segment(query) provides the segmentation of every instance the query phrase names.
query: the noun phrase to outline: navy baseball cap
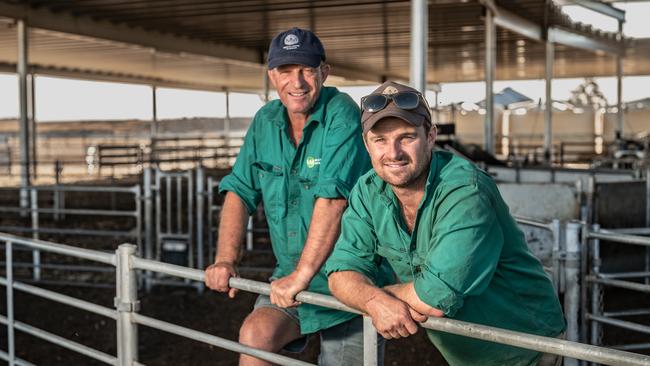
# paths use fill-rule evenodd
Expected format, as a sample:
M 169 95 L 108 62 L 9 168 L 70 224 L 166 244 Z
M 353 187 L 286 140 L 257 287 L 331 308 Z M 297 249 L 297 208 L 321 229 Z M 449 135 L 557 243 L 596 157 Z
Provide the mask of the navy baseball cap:
M 278 34 L 272 41 L 269 47 L 268 58 L 268 68 L 273 69 L 281 65 L 296 64 L 312 67 L 318 67 L 322 61 L 326 59 L 324 48 L 320 40 L 313 32 L 294 27 L 284 32 Z

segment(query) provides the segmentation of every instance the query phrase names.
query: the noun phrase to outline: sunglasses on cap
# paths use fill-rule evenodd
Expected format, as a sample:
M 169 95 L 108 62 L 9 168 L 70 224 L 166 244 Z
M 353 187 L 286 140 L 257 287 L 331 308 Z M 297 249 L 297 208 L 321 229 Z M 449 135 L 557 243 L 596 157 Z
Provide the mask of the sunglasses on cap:
M 417 108 L 421 102 L 425 105 L 428 114 L 429 112 L 429 107 L 427 101 L 420 93 L 411 91 L 405 91 L 392 94 L 371 94 L 361 98 L 361 106 L 362 110 L 372 113 L 379 111 L 385 108 L 390 100 L 392 100 L 396 107 L 406 110 L 412 110 Z

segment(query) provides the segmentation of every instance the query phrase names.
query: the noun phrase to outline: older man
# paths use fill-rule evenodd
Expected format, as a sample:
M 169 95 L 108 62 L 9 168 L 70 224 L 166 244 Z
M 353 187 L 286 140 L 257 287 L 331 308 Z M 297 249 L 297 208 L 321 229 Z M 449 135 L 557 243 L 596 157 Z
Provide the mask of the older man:
M 231 174 L 222 180 L 219 191 L 227 192 L 222 212 L 215 263 L 206 268 L 205 281 L 209 288 L 235 296 L 236 290 L 229 287 L 229 279 L 237 274 L 236 268 L 245 231 L 245 223 L 260 201 L 263 202 L 277 265 L 272 277 L 270 297 L 260 295 L 252 312 L 245 320 L 240 330 L 239 342 L 253 347 L 275 352 L 283 348 L 298 350 L 304 347 L 304 335 L 321 331 L 321 356 L 318 363 L 326 365 L 359 365 L 362 358 L 362 320 L 352 314 L 296 302 L 295 295 L 304 289 L 329 295 L 326 276 L 320 268 L 330 253 L 340 231 L 340 218 L 347 204 L 346 200 L 358 177 L 370 169 L 370 162 L 362 141 L 358 107 L 350 97 L 334 88 L 322 86 L 331 70 L 325 62 L 325 52 L 319 39 L 310 31 L 293 28 L 277 35 L 270 45 L 268 57 L 268 76 L 280 97 L 259 110 L 253 120 Z M 240 365 L 264 365 L 269 363 L 242 354 Z
M 518 228 L 492 179 L 469 162 L 446 152 L 432 152 L 436 133 L 426 101 L 415 89 L 387 81 L 372 94 L 362 99 L 362 122 L 364 139 L 374 170 L 361 177 L 349 197 L 349 207 L 343 216 L 341 236 L 326 266 L 332 293 L 343 302 L 370 315 L 376 328 L 386 338 L 406 337 L 417 332 L 417 324 L 429 316 L 446 317 L 545 336 L 558 336 L 564 331 L 565 323 L 557 296 L 539 261 L 528 250 L 523 234 Z M 441 332 L 427 330 L 429 338 L 451 365 L 535 365 L 542 356 L 536 352 Z M 376 282 L 379 258 L 386 258 L 398 276 L 399 284 L 383 287 Z

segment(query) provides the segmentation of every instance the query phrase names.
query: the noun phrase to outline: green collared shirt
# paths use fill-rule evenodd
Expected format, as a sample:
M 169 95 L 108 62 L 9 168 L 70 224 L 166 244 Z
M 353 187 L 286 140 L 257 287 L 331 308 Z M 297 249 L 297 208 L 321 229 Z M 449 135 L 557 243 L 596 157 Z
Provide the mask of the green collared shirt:
M 359 272 L 373 280 L 377 274 L 377 257 L 386 258 L 402 283 L 414 282 L 414 288 L 420 299 L 429 305 L 441 310 L 450 318 L 545 336 L 557 336 L 565 329 L 565 323 L 560 304 L 550 281 L 539 262 L 528 249 L 523 234 L 518 228 L 492 179 L 469 162 L 445 152 L 434 152 L 423 199 L 419 206 L 412 235 L 405 224 L 398 201 L 391 188 L 372 171 L 362 176 L 349 197 L 349 206 L 342 219 L 342 233 L 326 265 L 326 273 L 351 270 Z M 534 365 L 541 355 L 536 352 L 436 331 L 427 330 L 430 339 L 451 365 Z
M 359 108 L 349 96 L 331 87 L 324 87 L 304 128 L 300 143 L 296 147 L 289 135 L 286 109 L 279 100 L 272 101 L 259 110 L 253 120 L 231 173 L 222 180 L 219 187 L 220 192 L 231 191 L 239 195 L 251 215 L 262 200 L 269 227 L 272 246 L 277 262 L 272 278 L 285 277 L 293 272 L 302 252 L 312 217 L 314 203 L 317 198 L 348 198 L 350 191 L 360 176 L 368 171 L 371 165 L 362 139 Z M 306 334 L 327 328 L 353 318 L 353 314 L 328 309 L 307 304 L 298 307 L 301 323 L 301 332 Z M 321 268 L 310 284 L 309 291 L 330 294 L 325 274 Z

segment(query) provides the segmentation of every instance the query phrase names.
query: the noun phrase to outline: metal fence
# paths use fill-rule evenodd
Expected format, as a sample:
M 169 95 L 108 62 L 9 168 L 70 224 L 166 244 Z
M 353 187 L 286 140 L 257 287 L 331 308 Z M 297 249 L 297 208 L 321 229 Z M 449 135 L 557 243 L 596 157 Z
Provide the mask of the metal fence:
M 584 270 L 583 283 L 590 284 L 591 299 L 587 298 L 586 286 L 582 296 L 583 312 L 582 324 L 583 334 L 581 339 L 596 345 L 602 344 L 602 324 L 650 335 L 650 326 L 637 322 L 623 319 L 633 316 L 650 315 L 650 307 L 639 308 L 637 303 L 632 304 L 637 308 L 629 309 L 619 309 L 612 311 L 605 311 L 603 297 L 606 288 L 618 288 L 643 293 L 650 293 L 650 271 L 646 260 L 643 269 L 617 272 L 605 272 L 601 270 L 603 259 L 600 254 L 601 240 L 616 245 L 629 245 L 650 248 L 650 238 L 636 235 L 632 235 L 628 233 L 650 234 L 650 228 L 628 229 L 624 233 L 601 229 L 596 225 L 590 226 L 584 225 L 582 229 L 583 247 L 590 249 L 589 268 Z M 612 346 L 618 349 L 633 350 L 650 349 L 650 342 L 629 344 L 618 344 Z M 591 303 L 591 308 L 588 307 L 587 303 Z
M 29 226 L 0 226 L 0 231 L 30 234 L 33 239 L 39 239 L 42 234 L 88 237 L 119 237 L 134 240 L 139 248 L 142 244 L 142 220 L 141 193 L 139 185 L 124 187 L 100 186 L 54 185 L 52 186 L 33 186 L 22 189 L 1 187 L 0 191 L 16 191 L 16 196 L 25 191 L 29 193 L 29 207 L 9 206 L 11 205 L 0 206 L 0 213 L 14 214 L 17 218 L 22 216 L 29 220 Z M 43 225 L 44 216 L 51 218 L 52 222 L 58 222 L 68 216 L 80 217 L 85 216 L 120 218 L 132 219 L 133 224 L 129 229 L 115 230 L 109 230 L 98 228 L 73 228 L 47 227 Z M 115 195 L 128 195 L 133 196 L 127 201 L 132 202 L 132 209 L 117 209 L 115 202 L 111 203 L 112 208 L 74 208 L 66 205 L 66 193 L 73 193 L 99 194 L 110 194 L 111 200 L 116 201 Z M 54 263 L 43 263 L 39 249 L 32 249 L 31 263 L 22 262 L 16 264 L 26 267 L 32 267 L 33 280 L 38 282 L 41 278 L 42 270 L 49 268 L 76 270 L 82 269 L 92 271 L 98 269 L 87 266 L 79 266 L 71 264 L 61 265 Z
M 7 327 L 7 351 L 0 351 L 0 358 L 8 361 L 9 365 L 31 365 L 27 360 L 18 359 L 15 352 L 14 335 L 16 331 L 24 332 L 110 365 L 142 365 L 138 361 L 138 325 L 146 326 L 219 347 L 250 355 L 283 365 L 306 365 L 310 364 L 280 355 L 251 348 L 230 340 L 200 332 L 139 314 L 139 304 L 137 296 L 138 270 L 161 273 L 193 281 L 203 281 L 202 271 L 159 262 L 138 257 L 135 246 L 127 244 L 120 245 L 115 254 L 106 253 L 36 240 L 26 239 L 6 234 L 0 234 L 0 242 L 4 242 L 7 262 L 5 277 L 0 278 L 0 283 L 6 287 L 7 316 L 0 315 L 0 322 Z M 15 246 L 23 246 L 35 250 L 48 251 L 102 263 L 116 268 L 116 297 L 113 309 L 15 281 L 13 277 L 12 253 Z M 117 324 L 117 355 L 113 356 L 29 325 L 14 318 L 13 291 L 21 291 L 68 305 L 113 319 Z M 431 318 L 421 325 L 426 328 L 558 355 L 609 365 L 650 365 L 650 356 L 558 339 L 538 336 L 444 318 Z M 299 301 L 351 312 L 359 313 L 329 296 L 302 291 L 296 296 Z M 268 284 L 234 277 L 230 283 L 231 287 L 268 295 L 270 288 Z M 373 350 L 378 338 L 369 318 L 364 318 L 364 348 Z M 376 365 L 377 359 L 373 352 L 365 352 L 364 365 Z

